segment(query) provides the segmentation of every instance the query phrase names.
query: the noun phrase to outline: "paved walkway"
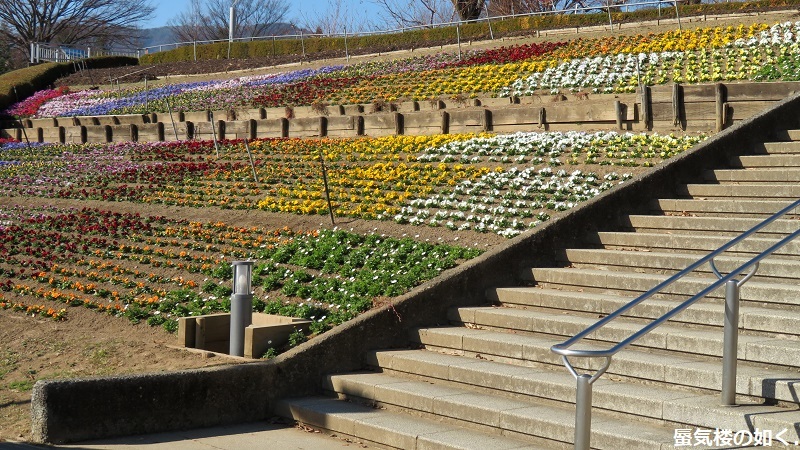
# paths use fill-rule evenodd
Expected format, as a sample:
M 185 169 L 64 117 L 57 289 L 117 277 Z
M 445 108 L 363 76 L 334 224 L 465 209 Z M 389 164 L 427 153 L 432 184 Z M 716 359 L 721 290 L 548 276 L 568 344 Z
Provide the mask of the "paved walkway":
M 361 444 L 349 442 L 341 439 L 314 432 L 308 432 L 291 426 L 260 423 L 248 424 L 175 432 L 119 438 L 56 446 L 41 446 L 23 443 L 0 442 L 0 450 L 30 450 L 47 448 L 70 449 L 139 450 L 236 450 L 242 449 L 255 450 L 334 450 L 367 448 Z

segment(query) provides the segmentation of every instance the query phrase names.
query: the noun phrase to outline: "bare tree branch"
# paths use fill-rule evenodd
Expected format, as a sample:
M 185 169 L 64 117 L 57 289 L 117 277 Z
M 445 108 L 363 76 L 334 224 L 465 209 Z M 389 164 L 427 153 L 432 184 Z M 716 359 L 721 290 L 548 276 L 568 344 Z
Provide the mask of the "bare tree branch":
M 187 41 L 224 39 L 228 37 L 229 29 L 229 13 L 232 0 L 193 0 L 191 8 L 174 17 L 168 24 L 178 39 Z M 237 0 L 235 7 L 235 18 L 234 37 L 258 36 L 266 34 L 273 26 L 281 22 L 286 18 L 290 5 L 287 0 Z
M 149 18 L 154 10 L 147 0 L 16 0 L 0 2 L 0 21 L 6 25 L 0 28 L 0 34 L 14 46 L 29 52 L 30 42 L 50 42 L 69 45 L 82 44 L 97 46 L 101 41 L 108 45 L 133 45 L 139 34 L 134 32 L 140 22 Z
M 373 0 L 374 3 L 382 7 L 385 21 L 392 23 L 400 27 L 423 26 L 428 26 L 440 23 L 452 22 L 456 16 L 453 4 L 451 0 Z
M 301 14 L 300 26 L 317 34 L 329 35 L 347 32 L 357 33 L 375 29 L 376 25 L 372 19 L 368 17 L 363 10 L 358 10 L 354 11 L 348 8 L 348 4 L 341 0 L 327 0 L 327 7 L 324 14 L 319 12 L 322 8 L 318 8 L 310 14 Z

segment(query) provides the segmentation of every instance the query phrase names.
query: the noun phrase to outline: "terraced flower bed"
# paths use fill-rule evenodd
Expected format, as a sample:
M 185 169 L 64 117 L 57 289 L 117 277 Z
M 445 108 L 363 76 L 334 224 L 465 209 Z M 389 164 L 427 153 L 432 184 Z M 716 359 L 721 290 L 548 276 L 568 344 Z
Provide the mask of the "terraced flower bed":
M 632 36 L 619 36 L 525 45 L 482 51 L 467 52 L 459 61 L 457 54 L 447 53 L 390 61 L 364 63 L 347 66 L 334 66 L 218 81 L 174 84 L 147 90 L 141 89 L 84 91 L 66 94 L 63 89 L 43 92 L 9 109 L 6 114 L 39 117 L 165 112 L 169 109 L 184 111 L 215 110 L 237 108 L 388 102 L 408 100 L 427 100 L 441 97 L 468 98 L 479 94 L 503 96 L 572 91 L 607 92 L 632 92 L 638 84 L 690 83 L 745 80 L 797 80 L 800 22 L 770 25 L 762 24 L 733 27 L 717 27 Z
M 230 225 L 220 222 L 191 222 L 163 217 L 115 213 L 107 210 L 23 206 L 2 209 L 1 264 L 0 307 L 67 321 L 68 310 L 25 303 L 28 299 L 90 309 L 175 331 L 178 317 L 229 311 L 231 260 L 256 260 L 253 282 L 256 296 L 254 307 L 257 311 L 313 319 L 312 332 L 321 332 L 370 308 L 374 298 L 396 296 L 454 266 L 480 254 L 480 250 L 373 235 L 361 235 L 340 230 L 294 231 L 287 228 L 275 230 Z
M 495 233 L 511 237 L 572 206 L 594 196 L 632 175 L 617 172 L 618 168 L 649 167 L 698 143 L 702 137 L 567 132 L 563 133 L 520 133 L 505 136 L 477 135 L 398 136 L 354 139 L 277 139 L 255 140 L 249 146 L 255 162 L 252 168 L 243 141 L 225 141 L 218 150 L 209 142 L 143 143 L 26 146 L 21 144 L 7 145 L 0 155 L 0 194 L 8 197 L 33 196 L 57 199 L 95 200 L 235 209 L 261 209 L 280 213 L 326 215 L 331 207 L 333 215 L 372 220 L 385 220 L 453 229 Z

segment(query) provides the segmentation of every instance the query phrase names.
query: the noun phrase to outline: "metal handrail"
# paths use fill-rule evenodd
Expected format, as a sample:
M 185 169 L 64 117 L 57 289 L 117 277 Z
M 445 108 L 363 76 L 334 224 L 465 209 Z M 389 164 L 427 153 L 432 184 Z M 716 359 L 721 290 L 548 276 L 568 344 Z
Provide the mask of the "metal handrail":
M 551 347 L 551 351 L 560 355 L 569 372 L 577 379 L 577 387 L 575 437 L 575 448 L 580 450 L 589 449 L 589 435 L 591 419 L 591 384 L 599 378 L 608 369 L 613 355 L 630 345 L 648 333 L 724 284 L 726 288 L 725 333 L 723 360 L 723 372 L 722 403 L 728 405 L 735 404 L 736 356 L 738 333 L 738 314 L 739 288 L 755 275 L 761 261 L 799 236 L 800 228 L 763 251 L 726 275 L 722 275 L 717 268 L 714 259 L 727 250 L 746 239 L 781 217 L 800 206 L 800 198 L 752 228 L 677 273 L 566 341 Z M 710 263 L 711 269 L 718 280 L 620 342 L 609 348 L 597 350 L 569 348 L 586 337 L 696 269 L 707 262 Z M 569 359 L 571 357 L 597 357 L 606 358 L 603 364 L 593 375 L 579 374 Z M 750 268 L 750 272 L 741 280 L 734 279 Z

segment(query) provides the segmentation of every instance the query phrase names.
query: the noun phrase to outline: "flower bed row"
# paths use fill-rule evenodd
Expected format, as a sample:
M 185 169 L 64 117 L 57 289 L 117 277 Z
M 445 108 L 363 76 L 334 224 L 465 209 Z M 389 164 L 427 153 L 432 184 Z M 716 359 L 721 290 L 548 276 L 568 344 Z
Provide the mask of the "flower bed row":
M 175 84 L 148 90 L 137 89 L 118 91 L 86 91 L 63 95 L 41 105 L 39 99 L 59 95 L 51 91 L 14 107 L 11 112 L 20 115 L 34 114 L 39 117 L 160 112 L 168 111 L 167 101 L 173 110 L 194 110 L 329 104 L 369 103 L 379 101 L 424 100 L 444 96 L 474 97 L 480 93 L 500 95 L 528 95 L 539 90 L 584 89 L 607 92 L 631 91 L 638 83 L 653 84 L 752 79 L 795 79 L 800 26 L 800 22 L 779 24 L 769 27 L 763 24 L 735 27 L 717 27 L 634 36 L 618 36 L 594 39 L 578 39 L 571 42 L 535 44 L 468 53 L 460 60 L 452 53 L 385 62 L 374 62 L 345 66 L 336 66 L 220 81 Z
M 0 211 L 4 222 L 0 250 L 3 259 L 0 270 L 5 281 L 1 285 L 0 307 L 61 319 L 66 319 L 66 310 L 29 304 L 31 298 L 90 309 L 175 330 L 177 317 L 229 311 L 231 259 L 255 259 L 253 282 L 256 298 L 254 305 L 257 311 L 303 317 L 314 320 L 313 332 L 319 332 L 349 319 L 370 308 L 374 297 L 399 295 L 461 262 L 479 256 L 480 250 L 372 235 L 359 235 L 341 230 L 302 232 L 235 227 L 219 222 L 204 223 L 116 213 L 94 209 L 71 210 L 15 207 Z M 169 268 L 170 277 L 159 273 L 159 268 Z M 57 222 L 59 231 L 51 231 Z
M 513 236 L 551 215 L 612 187 L 613 181 L 627 177 L 609 169 L 613 167 L 648 167 L 681 152 L 700 141 L 704 137 L 684 137 L 611 133 L 545 132 L 494 136 L 488 135 L 393 136 L 381 138 L 335 139 L 279 139 L 255 140 L 251 146 L 258 183 L 255 179 L 242 141 L 223 142 L 219 159 L 211 142 L 96 144 L 3 148 L 0 159 L 15 164 L 0 167 L 0 193 L 7 196 L 30 195 L 42 197 L 144 202 L 199 207 L 214 206 L 239 209 L 259 209 L 294 214 L 328 214 L 328 199 L 335 215 L 420 224 L 423 219 L 427 225 Z M 458 213 L 419 210 L 420 204 L 440 198 L 469 206 Z M 593 168 L 580 179 L 566 180 L 574 170 L 550 170 L 579 164 Z M 321 174 L 325 163 L 328 195 Z

